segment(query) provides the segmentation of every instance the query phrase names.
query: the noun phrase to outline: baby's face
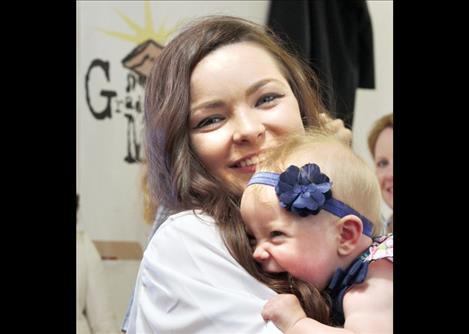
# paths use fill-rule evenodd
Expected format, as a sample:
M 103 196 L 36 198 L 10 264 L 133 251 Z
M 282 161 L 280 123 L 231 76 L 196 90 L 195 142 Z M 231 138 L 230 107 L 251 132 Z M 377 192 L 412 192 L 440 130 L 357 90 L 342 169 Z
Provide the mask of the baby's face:
M 321 290 L 325 288 L 338 263 L 337 246 L 338 239 L 334 216 L 323 210 L 317 215 L 304 217 L 297 216 L 280 207 L 274 187 L 262 185 L 248 186 L 244 193 L 241 202 L 241 214 L 248 232 L 253 251 L 253 256 L 266 272 L 276 273 L 283 272 L 288 272 L 293 276 L 313 284 Z

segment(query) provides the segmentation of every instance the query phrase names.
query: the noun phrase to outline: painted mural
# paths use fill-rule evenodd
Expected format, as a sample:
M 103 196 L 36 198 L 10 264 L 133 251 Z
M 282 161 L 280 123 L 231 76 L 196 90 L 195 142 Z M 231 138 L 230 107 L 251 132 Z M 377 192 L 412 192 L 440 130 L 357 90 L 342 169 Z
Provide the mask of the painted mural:
M 186 22 L 196 17 L 217 14 L 240 16 L 261 23 L 265 21 L 269 1 L 198 1 L 194 0 L 162 1 L 119 0 L 93 1 L 77 0 L 77 104 L 76 108 L 77 128 L 77 191 L 80 195 L 80 208 L 78 222 L 94 241 L 119 242 L 137 242 L 144 247 L 150 227 L 144 217 L 144 194 L 142 186 L 145 156 L 143 142 L 144 87 L 152 65 L 164 47 Z
M 129 164 L 142 162 L 141 144 L 138 133 L 137 128 L 141 124 L 143 107 L 143 90 L 146 78 L 149 74 L 154 61 L 161 51 L 165 42 L 180 24 L 168 29 L 163 24 L 155 31 L 150 1 L 146 1 L 143 6 L 144 16 L 144 21 L 142 25 L 134 21 L 119 10 L 115 10 L 133 33 L 120 32 L 102 28 L 97 29 L 109 37 L 127 41 L 138 45 L 125 54 L 124 54 L 120 63 L 113 63 L 108 59 L 101 59 L 98 54 L 88 65 L 85 76 L 85 90 L 87 107 L 96 121 L 117 120 L 123 120 L 127 123 L 125 137 L 126 153 L 122 160 Z M 90 94 L 93 86 L 93 78 L 100 75 L 106 77 L 106 85 L 95 87 L 99 94 Z M 111 66 L 120 66 L 127 69 L 127 73 L 123 72 L 122 76 L 113 79 L 110 74 Z M 112 88 L 120 85 L 126 86 L 123 94 Z M 101 108 L 97 106 L 96 99 L 100 99 Z

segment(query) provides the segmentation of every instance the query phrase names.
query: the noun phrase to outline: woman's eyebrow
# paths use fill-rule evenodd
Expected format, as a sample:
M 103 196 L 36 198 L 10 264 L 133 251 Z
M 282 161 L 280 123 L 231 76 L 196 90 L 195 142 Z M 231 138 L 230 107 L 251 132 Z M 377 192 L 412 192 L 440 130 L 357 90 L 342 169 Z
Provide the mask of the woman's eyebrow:
M 277 79 L 271 78 L 266 78 L 268 79 L 263 79 L 255 83 L 249 87 L 246 91 L 246 96 L 252 95 L 253 93 L 263 86 L 271 82 L 275 82 L 281 84 L 283 87 L 284 83 Z
M 217 99 L 216 100 L 212 100 L 203 102 L 193 107 L 191 107 L 191 112 L 195 112 L 196 110 L 203 109 L 213 109 L 222 107 L 226 104 L 221 100 Z
M 221 100 L 217 99 L 213 100 L 211 100 L 203 102 L 193 107 L 191 107 L 191 112 L 195 112 L 196 110 L 203 109 L 213 109 L 222 107 L 226 104 Z M 254 93 L 260 88 L 271 82 L 275 82 L 283 86 L 284 86 L 284 83 L 277 79 L 271 78 L 267 78 L 259 81 L 251 85 L 246 91 L 246 96 L 250 96 Z

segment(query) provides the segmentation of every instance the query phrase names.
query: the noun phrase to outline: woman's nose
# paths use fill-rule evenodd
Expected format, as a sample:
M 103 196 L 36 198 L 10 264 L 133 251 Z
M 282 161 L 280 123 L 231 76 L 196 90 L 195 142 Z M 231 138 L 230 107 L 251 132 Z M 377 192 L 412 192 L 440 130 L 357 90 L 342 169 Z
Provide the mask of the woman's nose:
M 257 144 L 264 138 L 265 134 L 265 128 L 264 124 L 260 121 L 257 115 L 252 111 L 247 108 L 242 110 L 241 108 L 236 111 L 236 115 L 235 126 L 233 133 L 233 141 L 238 144 L 248 143 L 253 144 Z
M 393 164 L 391 160 L 388 165 L 385 171 L 385 177 L 389 179 L 392 179 L 393 177 Z

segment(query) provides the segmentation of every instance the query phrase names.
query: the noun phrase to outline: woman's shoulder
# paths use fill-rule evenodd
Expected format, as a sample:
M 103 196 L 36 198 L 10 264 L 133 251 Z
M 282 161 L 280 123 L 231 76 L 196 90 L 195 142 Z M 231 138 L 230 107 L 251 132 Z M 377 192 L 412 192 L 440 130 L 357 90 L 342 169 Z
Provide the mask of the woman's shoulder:
M 180 230 L 188 232 L 202 228 L 208 229 L 212 229 L 216 226 L 214 219 L 210 216 L 203 212 L 199 210 L 187 210 L 170 215 L 156 232 L 155 234 L 160 234 L 165 233 L 162 231 L 175 230 Z
M 175 246 L 182 243 L 188 244 L 189 243 L 197 245 L 211 243 L 219 244 L 221 239 L 214 219 L 210 216 L 200 211 L 194 210 L 187 210 L 169 216 L 157 231 L 156 231 L 149 244 L 149 248 L 159 245 L 159 247 L 163 247 L 163 244 L 169 244 L 172 242 L 176 242 Z
M 178 266 L 189 259 L 191 259 L 201 266 L 206 259 L 208 262 L 218 261 L 224 261 L 235 262 L 225 245 L 213 218 L 199 211 L 194 211 L 190 210 L 171 215 L 155 233 L 151 239 L 144 253 L 144 262 L 156 266 L 166 265 L 171 266 Z
M 213 223 L 215 221 L 212 217 L 200 210 L 187 210 L 172 214 L 168 217 L 168 219 L 175 220 L 192 220 L 194 219 L 198 221 L 205 222 L 209 222 Z

